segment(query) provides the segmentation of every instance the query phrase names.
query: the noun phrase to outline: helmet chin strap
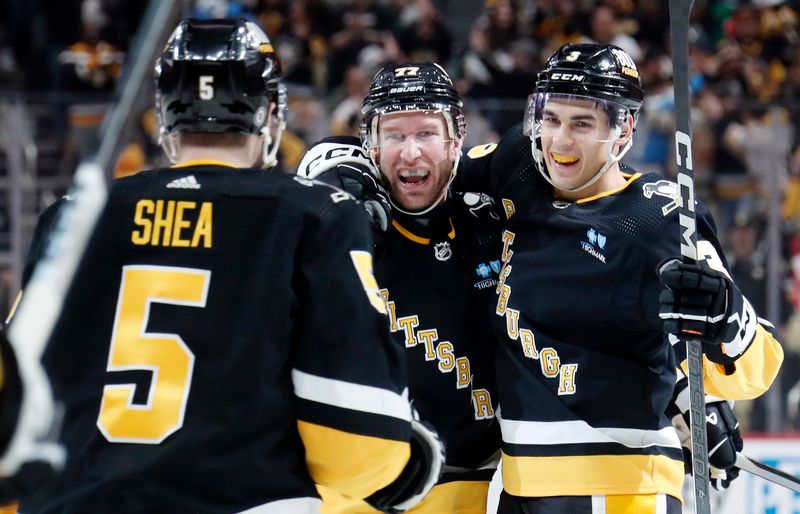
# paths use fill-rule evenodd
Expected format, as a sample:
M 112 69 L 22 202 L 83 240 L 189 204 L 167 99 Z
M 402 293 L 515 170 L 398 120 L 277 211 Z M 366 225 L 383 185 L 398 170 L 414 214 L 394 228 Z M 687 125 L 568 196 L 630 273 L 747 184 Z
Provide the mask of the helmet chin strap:
M 159 135 L 158 142 L 167 155 L 167 156 L 171 163 L 175 164 L 177 162 L 178 154 L 178 150 L 175 145 L 175 141 L 169 135 L 164 127 L 159 128 Z
M 549 183 L 556 189 L 570 193 L 580 192 L 590 187 L 598 181 L 614 164 L 618 163 L 632 146 L 632 138 L 623 146 L 617 155 L 613 155 L 613 143 L 621 136 L 621 129 L 618 127 L 614 129 L 614 135 L 609 141 L 610 146 L 609 151 L 609 158 L 605 163 L 590 180 L 578 187 L 567 189 L 557 186 L 550 177 L 547 171 L 544 162 L 544 158 L 543 151 L 538 149 L 534 138 L 532 136 L 532 152 L 539 165 L 538 167 L 541 174 L 545 179 Z
M 442 193 L 430 206 L 418 211 L 412 211 L 406 210 L 399 206 L 394 200 L 391 194 L 389 196 L 389 202 L 394 210 L 409 216 L 422 216 L 432 211 L 446 199 L 449 188 L 456 176 L 461 155 L 459 151 L 455 157 L 453 166 L 447 184 L 442 189 Z M 373 159 L 373 162 L 380 173 L 380 169 Z
M 277 164 L 277 154 L 282 137 L 282 133 L 286 126 L 286 121 L 283 119 L 279 119 L 276 131 L 275 141 L 272 145 L 272 137 L 270 129 L 271 124 L 266 125 L 261 131 L 261 132 L 264 137 L 264 143 L 262 155 L 262 168 L 267 169 L 274 168 Z

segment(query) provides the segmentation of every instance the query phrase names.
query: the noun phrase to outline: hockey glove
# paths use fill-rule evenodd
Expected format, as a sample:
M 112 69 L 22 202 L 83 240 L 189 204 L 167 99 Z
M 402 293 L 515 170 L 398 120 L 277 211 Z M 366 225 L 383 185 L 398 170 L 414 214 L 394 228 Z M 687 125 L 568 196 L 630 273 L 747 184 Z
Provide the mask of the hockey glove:
M 736 453 L 742 450 L 743 442 L 739 428 L 739 423 L 732 411 L 730 403 L 715 397 L 706 395 L 706 425 L 711 483 L 714 488 L 720 490 L 726 489 L 739 473 L 739 469 L 735 467 Z M 683 446 L 685 470 L 688 475 L 692 472 L 691 446 L 689 409 L 690 405 L 688 383 L 687 378 L 683 378 L 676 383 L 672 401 L 667 411 L 677 432 Z
M 387 230 L 391 220 L 391 206 L 388 195 L 379 180 L 379 175 L 357 138 L 346 136 L 334 136 L 322 140 L 308 149 L 299 166 L 297 174 L 337 187 L 349 193 L 364 205 L 373 226 L 381 231 Z
M 444 446 L 433 427 L 421 421 L 411 420 L 412 434 L 410 442 L 411 452 L 408 462 L 398 477 L 391 483 L 368 497 L 364 501 L 376 509 L 386 513 L 393 514 L 402 513 L 418 504 L 436 484 L 440 477 L 445 457 Z
M 684 338 L 696 338 L 705 343 L 703 350 L 710 361 L 725 365 L 732 363 L 745 352 L 754 339 L 758 323 L 756 315 L 751 305 L 731 280 L 723 274 L 696 264 L 685 264 L 676 259 L 661 263 L 658 270 L 661 282 L 665 287 L 659 298 L 661 304 L 659 316 L 663 321 L 663 332 Z

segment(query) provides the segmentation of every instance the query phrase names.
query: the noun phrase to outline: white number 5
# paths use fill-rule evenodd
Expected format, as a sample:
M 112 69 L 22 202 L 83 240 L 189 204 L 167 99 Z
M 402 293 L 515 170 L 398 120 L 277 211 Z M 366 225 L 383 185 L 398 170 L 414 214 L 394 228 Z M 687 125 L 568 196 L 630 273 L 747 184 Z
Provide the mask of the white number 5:
M 215 94 L 213 86 L 214 77 L 211 75 L 200 75 L 199 78 L 199 98 L 203 100 L 212 100 Z

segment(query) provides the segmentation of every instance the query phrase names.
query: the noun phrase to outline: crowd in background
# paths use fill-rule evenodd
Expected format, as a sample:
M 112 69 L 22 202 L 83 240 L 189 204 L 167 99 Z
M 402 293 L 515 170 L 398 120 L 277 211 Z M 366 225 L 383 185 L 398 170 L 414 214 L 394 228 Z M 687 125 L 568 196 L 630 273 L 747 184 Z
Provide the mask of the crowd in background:
M 436 61 L 446 67 L 467 99 L 468 127 L 466 147 L 492 141 L 522 118 L 525 100 L 546 57 L 564 43 L 586 41 L 615 44 L 625 49 L 639 65 L 647 96 L 637 127 L 637 142 L 623 161 L 638 169 L 674 175 L 674 110 L 667 1 L 661 0 L 484 0 L 194 0 L 193 14 L 200 18 L 244 16 L 261 25 L 277 47 L 289 92 L 288 130 L 281 145 L 281 164 L 290 171 L 299 161 L 307 145 L 329 134 L 358 134 L 361 100 L 375 71 L 388 62 Z M 800 393 L 800 238 L 800 0 L 695 0 L 692 17 L 690 43 L 694 165 L 698 194 L 714 210 L 735 280 L 761 313 L 766 314 L 767 243 L 764 236 L 770 202 L 781 202 L 782 300 L 780 320 L 787 357 L 781 379 L 782 397 Z M 0 0 L 0 91 L 54 92 L 63 104 L 50 124 L 63 128 L 63 149 L 56 172 L 72 169 L 83 154 L 97 146 L 99 123 L 148 2 L 128 0 Z M 118 176 L 163 163 L 157 144 L 157 124 L 152 110 L 141 114 L 141 136 L 126 148 L 116 166 Z M 747 429 L 765 430 L 761 405 L 743 405 Z M 800 429 L 800 416 L 787 420 L 787 429 Z M 774 197 L 768 184 L 774 184 L 782 195 Z

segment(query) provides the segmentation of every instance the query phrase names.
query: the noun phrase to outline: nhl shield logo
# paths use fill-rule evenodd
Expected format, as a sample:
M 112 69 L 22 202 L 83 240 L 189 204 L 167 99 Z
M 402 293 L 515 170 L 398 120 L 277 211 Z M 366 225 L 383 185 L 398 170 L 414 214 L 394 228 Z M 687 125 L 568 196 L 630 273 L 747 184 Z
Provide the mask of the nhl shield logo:
M 437 260 L 441 261 L 445 261 L 449 260 L 452 256 L 452 251 L 449 243 L 445 241 L 434 245 L 434 253 Z

